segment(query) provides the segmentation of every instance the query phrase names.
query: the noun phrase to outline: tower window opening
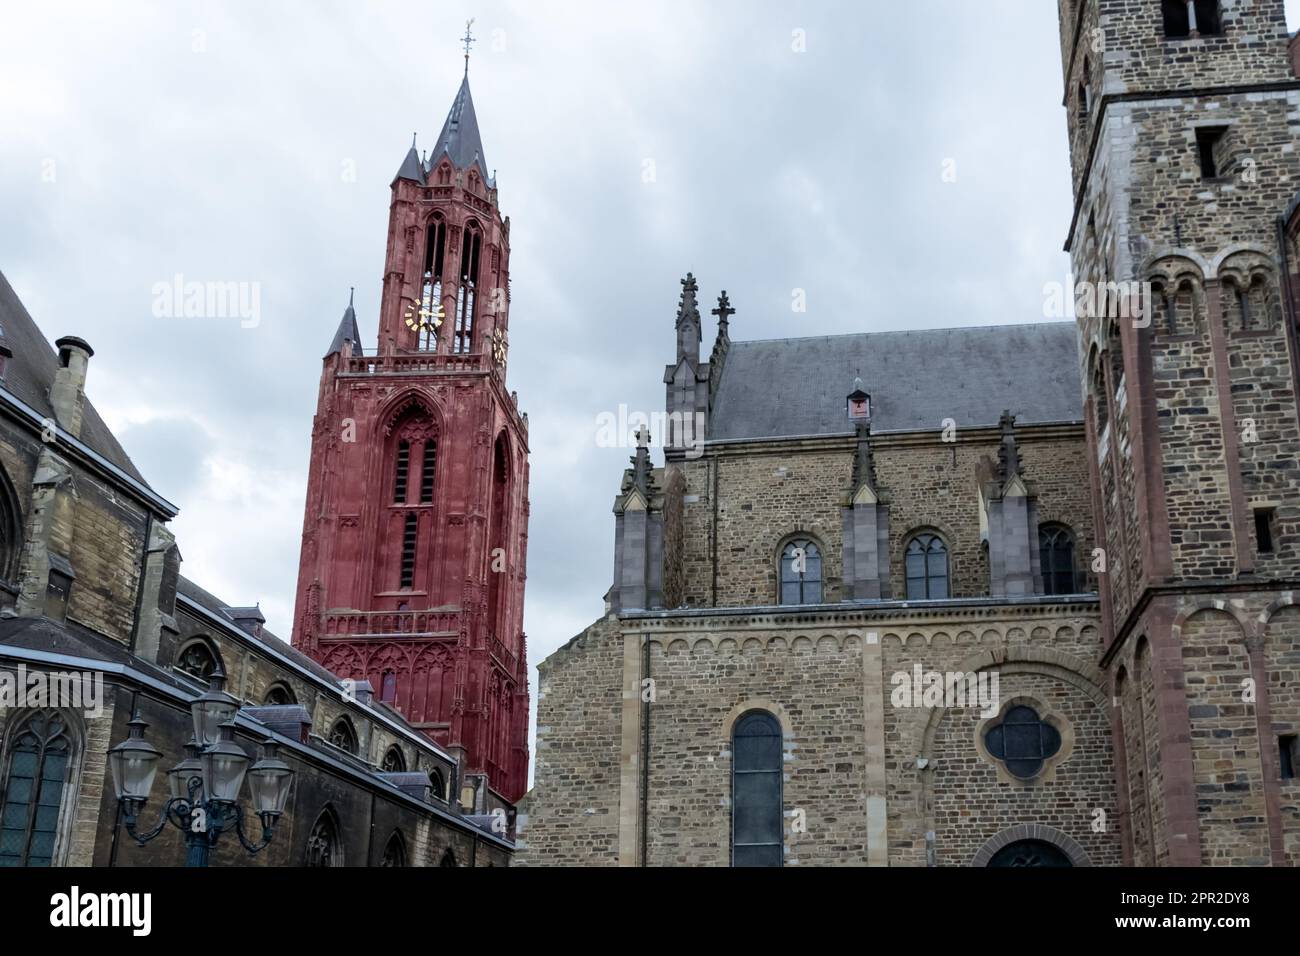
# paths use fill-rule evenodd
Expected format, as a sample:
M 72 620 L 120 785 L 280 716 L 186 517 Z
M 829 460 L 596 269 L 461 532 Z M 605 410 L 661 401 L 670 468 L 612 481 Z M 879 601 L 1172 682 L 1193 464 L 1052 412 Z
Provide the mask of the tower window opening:
M 394 503 L 404 504 L 407 498 L 408 488 L 410 453 L 410 446 L 408 441 L 404 439 L 399 442 L 397 453 L 394 487 Z
M 436 441 L 431 439 L 424 444 L 421 478 L 421 487 L 420 500 L 421 504 L 429 504 L 433 503 L 433 497 L 436 462 Z
M 418 329 L 418 348 L 422 351 L 436 351 L 438 326 L 437 321 L 441 314 L 442 306 L 443 270 L 446 226 L 442 220 L 437 220 L 429 225 L 427 232 L 423 293 L 421 307 L 433 314 L 426 316 Z
M 1274 535 L 1274 517 L 1275 513 L 1273 509 L 1255 509 L 1254 518 L 1257 550 L 1258 554 L 1271 554 L 1275 552 Z
M 418 533 L 418 518 L 415 513 L 406 514 L 403 538 L 403 546 L 400 573 L 400 589 L 409 589 L 413 587 L 416 558 L 416 552 Z
M 1222 31 L 1222 23 L 1218 0 L 1162 0 L 1162 15 L 1165 38 L 1177 39 L 1220 35 Z
M 1197 127 L 1195 134 L 1202 179 L 1215 179 L 1221 175 L 1220 162 L 1217 154 L 1228 127 L 1220 126 Z
M 1300 737 L 1294 734 L 1278 736 L 1279 752 L 1279 766 L 1281 780 L 1294 780 L 1296 776 L 1295 768 L 1300 762 Z
M 464 233 L 461 261 L 460 287 L 458 292 L 453 347 L 453 353 L 464 354 L 471 352 L 477 293 L 477 284 L 481 246 L 481 236 L 477 230 L 467 228 Z

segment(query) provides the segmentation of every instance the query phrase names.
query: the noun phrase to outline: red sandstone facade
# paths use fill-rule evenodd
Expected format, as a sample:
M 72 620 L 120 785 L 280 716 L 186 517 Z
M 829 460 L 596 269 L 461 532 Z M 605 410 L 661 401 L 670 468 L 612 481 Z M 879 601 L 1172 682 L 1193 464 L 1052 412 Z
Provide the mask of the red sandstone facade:
M 509 290 L 509 220 L 499 213 L 495 180 L 487 174 L 466 79 L 432 155 L 422 162 L 413 146 L 393 183 L 377 354 L 363 354 L 351 306 L 324 362 L 313 437 L 292 643 L 341 677 L 370 681 L 377 699 L 387 702 L 438 743 L 463 755 L 468 773 L 486 773 L 490 787 L 512 802 L 526 790 L 528 703 L 525 638 L 522 628 L 528 510 L 527 421 L 505 383 Z

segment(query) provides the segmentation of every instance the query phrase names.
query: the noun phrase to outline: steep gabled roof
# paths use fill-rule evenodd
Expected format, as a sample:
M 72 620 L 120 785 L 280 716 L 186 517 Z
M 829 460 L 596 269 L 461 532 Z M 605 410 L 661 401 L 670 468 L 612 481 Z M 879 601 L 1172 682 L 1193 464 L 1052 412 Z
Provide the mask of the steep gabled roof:
M 1073 322 L 1044 323 L 731 342 L 708 432 L 709 440 L 726 440 L 850 434 L 854 431 L 846 416 L 846 398 L 860 377 L 872 403 L 871 433 L 916 430 L 941 430 L 945 419 L 952 419 L 958 428 L 997 425 L 1003 410 L 1010 410 L 1020 424 L 1082 421 L 1076 334 Z
M 49 398 L 49 391 L 59 367 L 57 354 L 38 327 L 1 271 L 0 273 L 0 326 L 3 330 L 3 342 L 13 354 L 7 361 L 0 385 L 43 416 L 54 419 L 54 410 Z M 79 439 L 100 456 L 143 485 L 147 484 L 91 403 L 86 399 Z
M 428 159 L 429 168 L 435 166 L 445 152 L 457 169 L 465 170 L 476 161 L 486 180 L 489 174 L 468 81 L 466 74 L 454 100 L 436 144 Z

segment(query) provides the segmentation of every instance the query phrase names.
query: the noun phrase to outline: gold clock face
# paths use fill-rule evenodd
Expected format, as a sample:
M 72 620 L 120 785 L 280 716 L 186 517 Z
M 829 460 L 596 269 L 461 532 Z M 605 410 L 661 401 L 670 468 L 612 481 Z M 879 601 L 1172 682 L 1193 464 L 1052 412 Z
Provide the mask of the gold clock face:
M 505 366 L 507 351 L 507 346 L 504 334 L 500 329 L 493 331 L 492 340 L 492 354 L 495 364 L 499 366 Z
M 405 322 L 408 328 L 414 330 L 434 332 L 441 324 L 445 316 L 441 304 L 434 305 L 431 300 L 431 296 L 426 294 L 421 301 L 412 301 L 405 314 Z

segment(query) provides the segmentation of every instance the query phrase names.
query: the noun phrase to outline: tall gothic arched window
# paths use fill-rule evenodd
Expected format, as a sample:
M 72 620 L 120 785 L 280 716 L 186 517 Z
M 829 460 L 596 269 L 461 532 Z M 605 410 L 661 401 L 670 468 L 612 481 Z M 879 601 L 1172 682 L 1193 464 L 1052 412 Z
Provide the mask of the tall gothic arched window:
M 380 864 L 383 867 L 401 868 L 406 866 L 406 852 L 405 843 L 399 831 L 394 831 L 387 842 L 382 860 Z
M 942 599 L 950 597 L 948 551 L 946 545 L 938 535 L 928 532 L 922 532 L 912 537 L 905 549 L 905 576 L 907 600 Z
M 1040 566 L 1044 595 L 1059 595 L 1076 593 L 1075 542 L 1073 533 L 1067 526 L 1055 523 L 1040 525 L 1039 532 Z
M 318 817 L 309 835 L 306 846 L 306 867 L 338 867 L 343 865 L 343 854 L 338 823 L 328 806 Z
M 469 223 L 464 227 L 460 266 L 461 273 L 456 305 L 456 313 L 452 346 L 452 352 L 465 355 L 472 350 L 478 288 L 479 266 L 482 241 L 482 235 L 475 223 Z
M 184 646 L 176 660 L 176 669 L 202 683 L 206 684 L 216 669 L 219 662 L 215 652 L 206 640 L 197 639 Z
M 19 711 L 14 717 L 17 729 L 10 739 L 3 781 L 3 798 L 0 802 L 0 867 L 49 866 L 53 864 L 58 846 L 60 817 L 76 751 L 67 722 L 56 710 L 38 710 L 25 717 Z
M 446 224 L 440 217 L 436 217 L 427 228 L 422 302 L 421 307 L 429 313 L 419 325 L 417 340 L 419 351 L 436 351 L 438 331 L 442 318 L 443 274 L 446 239 Z
M 23 542 L 21 515 L 16 494 L 6 472 L 0 467 L 0 579 L 12 583 L 17 577 L 19 558 Z
M 818 544 L 810 538 L 795 538 L 783 547 L 779 563 L 780 579 L 779 604 L 821 604 L 823 599 L 823 574 L 822 555 Z
M 383 760 L 381 766 L 382 771 L 386 773 L 397 773 L 406 771 L 406 762 L 401 750 L 395 746 L 390 746 L 386 752 Z
M 356 733 L 350 721 L 345 717 L 340 717 L 331 728 L 328 739 L 331 744 L 351 754 L 356 754 L 359 747 Z
M 489 537 L 488 612 L 487 618 L 495 636 L 502 640 L 511 636 L 503 634 L 503 600 L 504 586 L 508 579 L 507 554 L 507 534 L 508 524 L 510 461 L 509 446 L 504 433 L 497 437 L 494 449 L 493 482 Z
M 733 726 L 732 817 L 732 865 L 736 867 L 778 867 L 782 865 L 784 828 L 782 795 L 783 737 L 780 724 L 773 715 L 765 711 L 755 710 L 743 714 Z
M 282 683 L 277 683 L 270 688 L 266 694 L 264 703 L 268 706 L 280 706 L 291 705 L 297 702 L 291 689 L 286 685 Z

